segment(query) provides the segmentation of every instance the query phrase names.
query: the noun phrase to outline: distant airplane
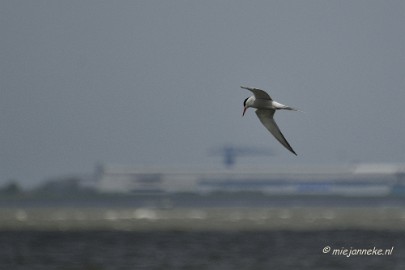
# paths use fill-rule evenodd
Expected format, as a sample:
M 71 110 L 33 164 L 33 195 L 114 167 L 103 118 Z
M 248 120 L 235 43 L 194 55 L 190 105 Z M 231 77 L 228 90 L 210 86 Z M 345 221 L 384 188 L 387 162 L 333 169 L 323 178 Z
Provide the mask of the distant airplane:
M 266 149 L 255 147 L 244 147 L 228 145 L 224 145 L 226 146 L 216 148 L 210 151 L 211 156 L 212 155 L 221 156 L 223 157 L 223 163 L 225 167 L 230 168 L 234 166 L 236 162 L 236 157 L 241 156 L 257 156 L 274 155 L 273 151 L 270 149 Z

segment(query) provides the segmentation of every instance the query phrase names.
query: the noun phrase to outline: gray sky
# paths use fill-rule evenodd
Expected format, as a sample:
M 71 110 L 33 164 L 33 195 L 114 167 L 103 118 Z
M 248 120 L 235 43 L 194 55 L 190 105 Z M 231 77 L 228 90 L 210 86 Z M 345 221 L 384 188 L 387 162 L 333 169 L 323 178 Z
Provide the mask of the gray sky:
M 0 1 L 0 8 L 0 92 L 0 184 L 15 179 L 26 185 L 34 185 L 47 178 L 70 173 L 92 172 L 96 162 L 142 166 L 161 166 L 177 168 L 218 166 L 222 159 L 208 155 L 209 149 L 227 144 L 272 148 L 277 155 L 270 157 L 238 159 L 240 167 L 252 164 L 260 166 L 299 164 L 337 164 L 355 162 L 405 162 L 405 156 L 405 1 L 178 1 L 81 1 Z M 263 88 L 277 101 L 301 109 L 306 113 L 285 111 L 277 112 L 275 117 L 282 131 L 299 156 L 294 156 L 280 145 L 261 125 L 252 109 L 242 118 L 243 100 L 250 95 L 240 84 Z

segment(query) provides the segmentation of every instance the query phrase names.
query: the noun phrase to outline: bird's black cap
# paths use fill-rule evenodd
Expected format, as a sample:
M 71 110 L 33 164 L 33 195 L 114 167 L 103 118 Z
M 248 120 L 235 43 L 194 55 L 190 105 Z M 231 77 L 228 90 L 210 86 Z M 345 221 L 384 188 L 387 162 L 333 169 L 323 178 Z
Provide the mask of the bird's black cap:
M 243 103 L 244 106 L 246 106 L 246 101 L 247 103 L 248 98 L 246 98 Z

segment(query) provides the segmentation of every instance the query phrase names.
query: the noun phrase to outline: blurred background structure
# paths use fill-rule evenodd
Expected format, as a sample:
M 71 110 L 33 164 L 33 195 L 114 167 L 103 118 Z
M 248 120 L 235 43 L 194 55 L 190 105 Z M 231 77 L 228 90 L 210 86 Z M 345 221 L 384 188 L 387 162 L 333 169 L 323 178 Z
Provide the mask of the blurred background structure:
M 269 156 L 274 155 L 274 151 L 272 151 L 268 148 L 249 147 L 245 147 L 229 145 L 225 145 L 222 147 L 218 147 L 214 149 L 213 148 L 210 152 L 211 155 L 223 156 L 223 165 L 228 168 L 230 168 L 234 166 L 236 162 L 237 157 L 250 156 Z

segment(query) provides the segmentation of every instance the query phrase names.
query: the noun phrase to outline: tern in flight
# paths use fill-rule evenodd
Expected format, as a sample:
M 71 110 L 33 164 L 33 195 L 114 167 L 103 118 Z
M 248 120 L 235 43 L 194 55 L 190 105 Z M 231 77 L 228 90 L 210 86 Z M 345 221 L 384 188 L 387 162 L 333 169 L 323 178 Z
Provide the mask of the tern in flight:
M 266 92 L 261 89 L 241 86 L 241 88 L 251 91 L 254 95 L 249 97 L 245 99 L 243 105 L 244 105 L 243 116 L 248 108 L 251 107 L 256 109 L 256 113 L 260 121 L 282 145 L 294 154 L 297 155 L 296 153 L 282 134 L 273 117 L 276 110 L 281 110 L 279 109 L 298 111 L 297 109 L 284 105 L 273 100 Z

